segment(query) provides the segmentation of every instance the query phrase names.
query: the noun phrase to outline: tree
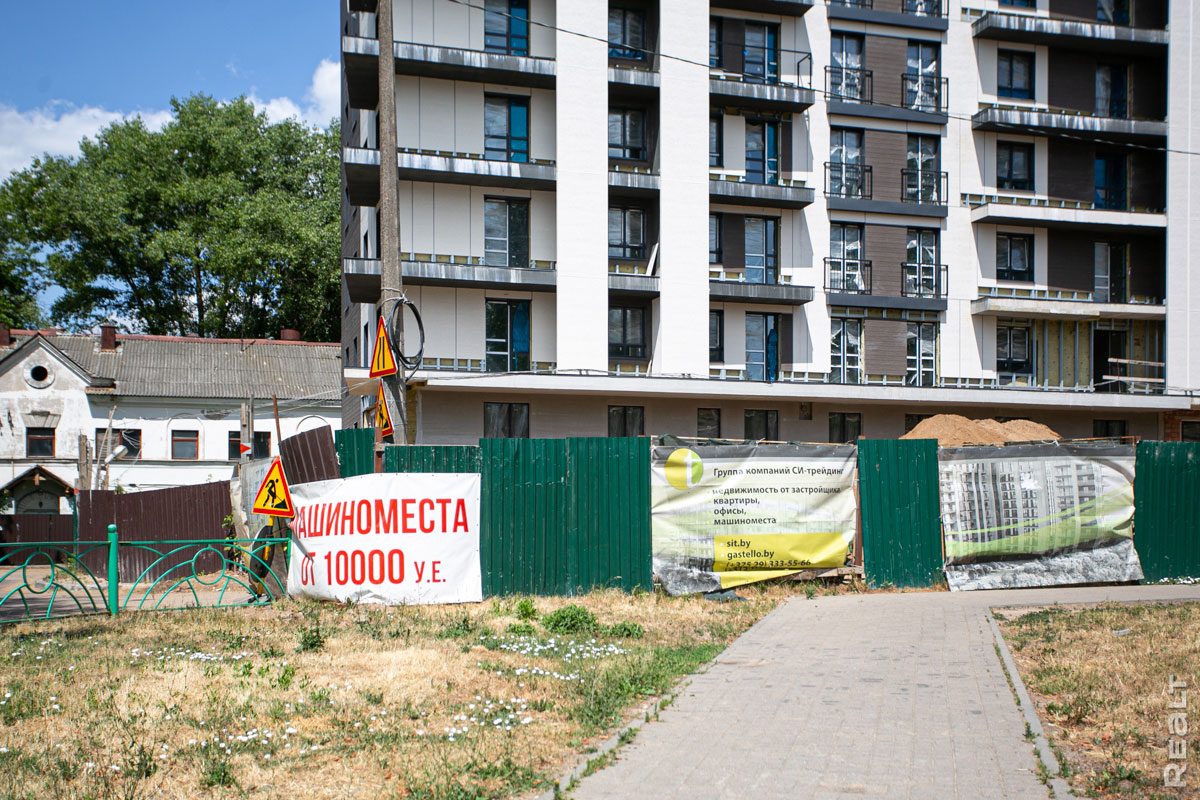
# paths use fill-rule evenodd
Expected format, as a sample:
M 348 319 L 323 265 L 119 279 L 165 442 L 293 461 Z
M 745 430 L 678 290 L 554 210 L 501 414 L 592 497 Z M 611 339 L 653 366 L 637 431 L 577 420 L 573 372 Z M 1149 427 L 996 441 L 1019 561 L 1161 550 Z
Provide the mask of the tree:
M 81 143 L 80 157 L 46 157 L 0 185 L 0 208 L 12 207 L 15 244 L 0 251 L 0 274 L 17 269 L 21 253 L 41 253 L 46 275 L 64 291 L 51 309 L 55 321 L 77 330 L 107 319 L 144 333 L 237 338 L 272 338 L 284 327 L 297 328 L 309 340 L 337 341 L 339 326 L 339 131 L 336 123 L 326 131 L 310 129 L 292 120 L 271 124 L 244 97 L 224 104 L 201 94 L 172 100 L 173 119 L 159 132 L 148 131 L 139 118 L 117 122 Z
M 43 326 L 46 322 L 36 300 L 37 293 L 44 287 L 43 268 L 35 249 L 26 244 L 29 238 L 22 226 L 22 217 L 13 205 L 13 200 L 26 187 L 14 183 L 10 191 L 0 191 L 0 324 L 10 327 L 35 329 Z

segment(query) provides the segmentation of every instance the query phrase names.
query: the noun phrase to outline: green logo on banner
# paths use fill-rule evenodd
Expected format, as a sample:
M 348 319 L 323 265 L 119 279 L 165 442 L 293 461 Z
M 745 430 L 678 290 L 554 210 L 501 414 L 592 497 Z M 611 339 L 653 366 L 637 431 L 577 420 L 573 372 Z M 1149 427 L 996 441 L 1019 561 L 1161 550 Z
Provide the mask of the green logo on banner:
M 671 486 L 681 491 L 686 491 L 696 486 L 701 480 L 703 476 L 703 463 L 699 455 L 690 449 L 683 448 L 673 451 L 666 460 L 664 471 L 666 479 Z

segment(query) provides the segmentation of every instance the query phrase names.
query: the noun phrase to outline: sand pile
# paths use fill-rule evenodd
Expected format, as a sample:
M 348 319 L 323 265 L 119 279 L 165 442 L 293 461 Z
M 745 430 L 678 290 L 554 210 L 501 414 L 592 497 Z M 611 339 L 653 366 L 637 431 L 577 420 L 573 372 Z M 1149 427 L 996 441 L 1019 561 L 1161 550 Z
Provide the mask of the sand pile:
M 1042 441 L 1058 439 L 1059 435 L 1047 426 L 1027 420 L 1014 420 L 1003 422 L 988 418 L 973 421 L 961 415 L 939 414 L 921 421 L 913 430 L 900 438 L 907 439 L 936 439 L 941 446 L 959 446 L 967 444 L 1003 444 L 1009 442 Z

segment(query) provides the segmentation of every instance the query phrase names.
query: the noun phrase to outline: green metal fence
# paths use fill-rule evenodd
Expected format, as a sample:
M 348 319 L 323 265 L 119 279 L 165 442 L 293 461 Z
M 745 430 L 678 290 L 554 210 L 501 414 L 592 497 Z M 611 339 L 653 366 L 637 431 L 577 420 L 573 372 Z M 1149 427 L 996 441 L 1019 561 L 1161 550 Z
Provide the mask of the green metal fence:
M 384 472 L 395 473 L 477 473 L 481 471 L 480 447 L 474 446 L 459 446 L 389 445 L 384 448 L 383 468 Z
M 1147 582 L 1167 578 L 1200 577 L 1200 508 L 1195 500 L 1200 496 L 1200 443 L 1144 441 L 1137 444 L 1135 478 L 1135 544 Z
M 864 567 L 868 584 L 874 586 L 889 584 L 898 587 L 927 587 L 942 581 L 942 564 L 937 443 L 933 440 L 860 440 L 858 455 L 859 485 Z
M 341 429 L 335 432 L 335 444 L 341 477 L 351 477 L 374 472 L 374 452 L 375 432 L 373 428 Z

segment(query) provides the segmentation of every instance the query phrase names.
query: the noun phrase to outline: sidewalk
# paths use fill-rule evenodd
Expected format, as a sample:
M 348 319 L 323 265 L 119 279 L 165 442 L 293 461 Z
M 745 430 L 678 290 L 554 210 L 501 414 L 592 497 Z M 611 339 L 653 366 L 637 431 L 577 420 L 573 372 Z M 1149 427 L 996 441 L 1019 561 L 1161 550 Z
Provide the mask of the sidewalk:
M 1038 781 L 1033 745 L 1024 738 L 1024 722 L 1006 680 L 986 617 L 989 606 L 1179 599 L 1200 600 L 1199 586 L 1131 586 L 954 593 L 901 593 L 792 599 L 769 615 L 722 654 L 708 671 L 695 677 L 658 721 L 645 725 L 631 744 L 619 749 L 617 763 L 583 780 L 571 796 L 577 800 L 642 797 L 658 800 L 699 800 L 703 798 L 918 798 L 922 799 L 1045 798 L 1048 790 Z

